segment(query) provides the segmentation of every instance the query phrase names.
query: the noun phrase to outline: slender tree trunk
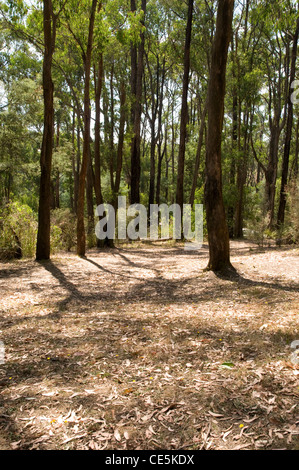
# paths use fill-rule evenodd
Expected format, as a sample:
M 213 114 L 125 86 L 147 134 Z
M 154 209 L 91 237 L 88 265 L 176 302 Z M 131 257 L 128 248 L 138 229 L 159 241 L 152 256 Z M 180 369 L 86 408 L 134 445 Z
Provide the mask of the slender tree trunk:
M 154 204 L 155 192 L 155 188 L 156 166 L 156 139 L 155 124 L 154 120 L 152 120 L 151 125 L 151 136 L 150 157 L 150 175 L 149 196 L 149 209 L 152 204 Z
M 96 73 L 96 69 L 94 70 L 95 94 L 95 129 L 94 152 L 94 186 L 97 206 L 101 205 L 103 202 L 101 183 L 101 166 L 100 143 L 100 103 L 102 90 L 103 72 L 103 56 L 102 53 L 98 64 L 97 75 Z
M 120 187 L 121 175 L 123 160 L 123 152 L 125 132 L 126 114 L 126 86 L 123 80 L 120 85 L 120 115 L 119 132 L 119 136 L 117 152 L 116 172 L 114 190 L 114 207 L 116 207 L 116 202 L 119 192 Z
M 144 55 L 145 35 L 143 30 L 140 35 L 140 43 L 138 50 L 137 69 L 135 64 L 132 66 L 133 70 L 132 88 L 135 88 L 134 118 L 133 133 L 133 137 L 131 147 L 131 191 L 130 196 L 131 204 L 138 204 L 140 201 L 140 187 L 141 159 L 140 144 L 141 146 L 141 125 L 142 103 L 142 92 L 143 72 L 144 66 L 143 61 Z M 141 7 L 145 17 L 147 0 L 141 0 Z M 142 26 L 144 26 L 144 19 L 142 22 Z M 136 81 L 135 78 L 135 70 L 136 72 Z M 133 52 L 134 57 L 135 59 L 135 54 Z
M 158 161 L 157 178 L 156 197 L 156 204 L 160 205 L 161 182 L 162 174 L 162 167 L 163 159 L 165 155 L 167 145 L 167 141 L 165 141 L 164 148 L 162 152 L 162 141 L 158 146 Z
M 93 37 L 94 23 L 97 0 L 93 0 L 92 2 L 89 25 L 88 43 L 85 56 L 84 57 L 85 79 L 84 90 L 84 130 L 83 151 L 81 169 L 79 177 L 78 199 L 77 222 L 77 254 L 82 257 L 85 256 L 86 250 L 86 240 L 84 220 L 84 206 L 85 182 L 90 150 L 90 121 L 91 117 L 90 102 L 90 78 L 91 60 Z
M 299 171 L 299 119 L 298 119 L 296 127 L 296 147 L 294 161 L 294 166 L 293 179 L 296 181 L 298 179 Z
M 234 9 L 234 0 L 221 0 L 218 4 L 218 9 L 215 35 L 212 50 L 212 54 L 211 69 L 208 92 L 208 127 L 206 161 L 206 174 L 205 197 L 210 259 L 209 260 L 208 269 L 215 271 L 215 272 L 225 270 L 231 267 L 230 261 L 229 234 L 223 200 L 222 185 L 221 141 L 224 113 L 224 103 L 226 83 L 226 69 L 229 43 L 231 38 L 233 13 Z
M 172 115 L 171 124 L 171 153 L 171 167 L 172 185 L 172 189 L 171 200 L 172 204 L 174 203 L 175 199 L 175 195 L 174 191 L 175 185 L 175 144 L 176 136 L 174 118 L 174 110 L 175 104 L 176 103 L 172 102 L 171 109 L 171 117 Z
M 276 41 L 278 45 L 279 58 L 278 77 L 277 83 L 273 84 L 271 63 L 267 63 L 269 78 L 269 99 L 268 103 L 270 135 L 270 140 L 268 162 L 265 174 L 266 183 L 265 188 L 265 209 L 268 219 L 268 228 L 272 229 L 274 228 L 275 214 L 275 202 L 279 154 L 279 145 L 281 133 L 285 127 L 286 119 L 287 103 L 283 99 L 283 85 L 285 82 L 285 89 L 288 90 L 289 84 L 289 50 L 290 41 L 289 37 L 286 46 L 286 57 L 283 64 L 282 55 L 283 57 L 282 47 L 276 34 Z M 272 107 L 273 109 L 273 118 L 272 115 Z
M 77 215 L 78 209 L 78 203 L 79 183 L 79 178 L 81 162 L 81 133 L 79 124 L 77 124 L 77 150 L 75 166 L 75 185 L 74 183 L 75 189 L 75 211 Z M 78 120 L 80 119 L 79 114 L 78 112 L 78 117 L 77 115 Z
M 90 153 L 89 155 L 87 168 L 86 181 L 86 191 L 87 213 L 87 220 L 88 226 L 87 224 L 88 243 L 89 247 L 92 247 L 92 236 L 94 232 L 95 227 L 94 220 L 94 214 L 93 191 L 93 172 L 91 158 Z
M 169 202 L 168 197 L 169 199 L 169 184 L 168 180 L 169 176 L 169 169 L 170 159 L 168 156 L 168 144 L 167 146 L 168 140 L 168 127 L 167 129 L 165 139 L 166 139 L 165 152 L 165 177 L 166 181 L 165 190 L 165 200 L 167 205 Z
M 244 130 L 244 142 L 241 154 L 237 172 L 237 200 L 235 214 L 234 237 L 238 239 L 242 239 L 244 235 L 243 234 L 243 226 L 244 196 L 244 189 L 246 182 L 248 170 L 248 163 L 249 141 L 249 120 L 250 110 L 248 109 L 246 110 L 244 119 L 243 124 Z
M 184 55 L 184 71 L 183 82 L 182 101 L 181 114 L 180 135 L 180 139 L 178 161 L 177 183 L 176 198 L 176 202 L 182 209 L 184 202 L 184 178 L 185 156 L 185 151 L 187 134 L 188 114 L 188 92 L 189 84 L 190 62 L 191 37 L 192 31 L 193 10 L 194 4 L 194 0 L 188 0 L 188 15 L 186 33 Z
M 55 185 L 53 179 L 51 179 L 50 188 L 50 211 L 56 210 L 55 209 Z
M 96 199 L 96 205 L 99 206 L 103 204 L 102 186 L 101 179 L 102 168 L 101 157 L 101 147 L 100 130 L 101 124 L 100 120 L 101 112 L 100 104 L 103 86 L 104 69 L 103 62 L 103 54 L 101 54 L 98 66 L 94 68 L 95 99 L 95 130 L 94 153 L 94 165 L 93 180 Z M 104 113 L 104 117 L 105 139 L 107 135 L 107 126 L 106 99 L 106 95 L 103 101 Z M 104 248 L 106 241 L 97 239 L 97 247 L 100 249 Z M 102 216 L 98 219 L 101 220 Z
M 288 105 L 288 113 L 287 118 L 286 131 L 283 160 L 282 175 L 279 207 L 277 223 L 278 227 L 283 225 L 285 219 L 286 197 L 286 191 L 288 179 L 289 163 L 291 144 L 293 124 L 293 103 L 291 97 L 292 91 L 291 86 L 295 79 L 296 73 L 297 48 L 299 32 L 299 19 L 298 17 L 296 30 L 293 42 L 292 59 L 290 77 L 290 82 L 287 107 Z
M 77 194 L 76 181 L 76 171 L 75 162 L 76 158 L 75 143 L 75 109 L 73 109 L 72 128 L 72 178 L 71 176 L 72 182 L 72 191 L 73 191 L 71 199 L 72 199 L 72 210 L 76 215 L 77 205 L 77 197 L 76 192 Z
M 271 129 L 270 146 L 269 155 L 269 159 L 265 175 L 266 183 L 265 191 L 266 195 L 266 211 L 269 219 L 268 224 L 269 228 L 272 228 L 274 224 L 275 210 L 275 202 L 276 186 L 278 166 L 279 139 L 281 133 L 281 129 L 279 125 L 279 119 L 275 119 L 275 124 L 274 122 Z
M 133 102 L 131 108 L 131 117 L 130 117 L 132 128 L 134 127 L 135 115 L 135 102 L 136 98 L 137 80 L 137 61 L 138 57 L 137 48 L 136 44 L 132 43 L 130 48 L 131 68 L 130 84 L 131 88 L 131 95 Z M 136 0 L 131 0 L 131 13 L 135 13 L 137 9 L 136 4 Z
M 114 86 L 113 82 L 114 78 L 114 62 L 112 65 L 110 79 L 110 134 L 110 156 L 109 160 L 110 178 L 111 191 L 113 195 L 114 193 L 114 139 Z
M 235 212 L 234 223 L 234 238 L 239 239 L 243 239 L 244 234 L 243 233 L 243 219 L 244 197 L 244 189 L 246 181 L 247 173 L 247 165 L 246 156 L 244 152 L 242 156 L 242 160 L 238 166 L 237 179 L 237 200 Z
M 155 200 L 155 189 L 156 167 L 156 146 L 157 142 L 156 127 L 156 122 L 158 110 L 158 105 L 160 82 L 160 66 L 159 57 L 157 57 L 156 84 L 156 91 L 154 86 L 152 74 L 147 54 L 146 55 L 146 60 L 148 69 L 148 73 L 150 81 L 151 97 L 151 115 L 149 118 L 151 133 L 150 156 L 149 198 L 148 205 L 150 214 L 150 207 L 154 204 Z M 147 102 L 146 98 L 145 100 L 146 104 Z M 147 112 L 148 115 L 148 109 Z
M 165 153 L 165 149 L 162 153 L 163 136 L 162 129 L 162 119 L 163 107 L 164 95 L 165 73 L 165 67 L 166 61 L 164 56 L 162 71 L 160 90 L 160 94 L 158 102 L 159 103 L 158 118 L 158 130 L 157 134 L 158 150 L 158 164 L 157 177 L 156 198 L 156 202 L 159 206 L 160 202 L 161 181 L 162 171 L 162 163 Z M 158 100 L 158 95 L 157 98 Z M 167 146 L 167 141 L 166 144 Z
M 207 99 L 205 105 L 201 118 L 201 122 L 198 141 L 196 156 L 195 163 L 192 186 L 190 196 L 189 203 L 193 208 L 195 197 L 195 193 L 196 191 L 198 178 L 201 159 L 201 155 L 203 140 L 205 124 L 206 117 L 208 109 L 208 104 Z
M 72 169 L 72 173 L 68 175 L 69 196 L 70 200 L 70 205 L 69 207 L 72 214 L 75 214 L 74 205 L 74 187 L 73 168 L 73 161 L 74 159 L 73 150 L 71 156 Z
M 162 150 L 162 142 L 161 140 L 158 144 L 158 160 L 157 175 L 156 194 L 156 204 L 160 205 L 161 182 L 162 174 L 162 164 L 165 153 L 165 146 L 163 152 Z
M 51 183 L 51 171 L 52 163 L 53 141 L 54 115 L 54 107 L 53 103 L 54 87 L 52 79 L 52 60 L 55 46 L 56 26 L 56 18 L 53 12 L 52 0 L 44 0 L 43 21 L 45 51 L 44 49 L 43 72 L 44 115 L 44 126 L 40 162 L 41 169 L 39 201 L 38 224 L 37 244 L 36 249 L 36 260 L 48 260 L 50 257 L 50 205 Z
M 55 208 L 58 209 L 60 208 L 60 174 L 59 169 L 57 169 L 55 177 Z M 59 119 L 58 117 L 57 122 L 56 138 L 56 142 L 55 151 L 56 149 L 56 152 L 60 145 L 60 124 Z
M 233 119 L 232 130 L 232 155 L 230 173 L 230 184 L 233 188 L 235 186 L 236 174 L 236 152 L 238 148 L 238 128 L 239 130 L 238 121 L 238 88 L 236 84 L 237 73 L 236 72 L 236 57 L 238 44 L 238 40 L 234 41 L 234 35 L 232 35 L 232 73 L 234 84 L 232 90 L 233 99 L 232 100 L 232 115 Z M 235 204 L 234 206 L 233 200 L 228 208 L 227 218 L 228 220 L 229 235 L 232 240 L 235 236 L 234 229 Z
M 162 167 L 163 156 L 165 156 L 161 153 L 161 149 L 159 149 L 158 158 L 157 178 L 156 193 L 156 204 L 160 205 L 160 199 L 161 185 Z

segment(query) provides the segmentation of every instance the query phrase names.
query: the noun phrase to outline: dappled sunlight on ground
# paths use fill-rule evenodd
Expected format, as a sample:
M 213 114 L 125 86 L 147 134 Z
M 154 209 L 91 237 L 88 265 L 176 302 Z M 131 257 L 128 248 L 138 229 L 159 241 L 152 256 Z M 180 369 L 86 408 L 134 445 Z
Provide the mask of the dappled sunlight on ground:
M 231 279 L 221 278 L 210 272 L 203 272 L 208 260 L 208 249 L 205 245 L 199 252 L 186 252 L 181 246 L 171 247 L 160 245 L 134 245 L 101 252 L 92 249 L 83 260 L 72 254 L 58 254 L 50 262 L 38 263 L 26 260 L 0 265 L 0 338 L 6 346 L 6 362 L 0 368 L 0 448 L 41 449 L 69 448 L 84 449 L 224 449 L 299 448 L 298 399 L 299 395 L 298 366 L 290 360 L 292 342 L 299 339 L 299 249 L 269 247 L 262 249 L 248 242 L 232 242 L 232 261 L 239 274 Z

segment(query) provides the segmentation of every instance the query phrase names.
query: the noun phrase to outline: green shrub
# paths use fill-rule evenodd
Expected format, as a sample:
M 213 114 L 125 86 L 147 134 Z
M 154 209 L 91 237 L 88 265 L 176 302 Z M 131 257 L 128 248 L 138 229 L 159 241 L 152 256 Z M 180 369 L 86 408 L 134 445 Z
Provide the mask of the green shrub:
M 58 252 L 63 250 L 63 242 L 62 240 L 63 236 L 61 228 L 59 226 L 51 224 L 50 235 L 50 240 L 51 254 L 54 254 Z
M 4 206 L 0 210 L 0 257 L 3 259 L 10 259 L 20 257 L 20 248 L 24 257 L 33 257 L 35 253 L 37 230 L 37 224 L 36 215 L 29 206 L 15 202 L 14 202 Z
M 76 244 L 76 216 L 68 209 L 57 209 L 51 212 L 51 249 L 52 253 L 63 250 L 70 251 Z
M 287 243 L 299 243 L 299 182 L 294 182 L 289 184 L 287 191 L 287 206 L 285 218 L 285 224 L 284 228 L 283 237 Z

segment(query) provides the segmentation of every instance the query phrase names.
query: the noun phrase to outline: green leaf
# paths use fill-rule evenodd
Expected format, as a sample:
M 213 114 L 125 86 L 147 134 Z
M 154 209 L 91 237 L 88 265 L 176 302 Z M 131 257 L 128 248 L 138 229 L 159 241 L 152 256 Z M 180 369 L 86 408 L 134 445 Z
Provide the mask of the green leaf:
M 224 368 L 230 369 L 236 366 L 235 365 L 234 363 L 233 363 L 228 362 L 224 363 L 220 366 Z

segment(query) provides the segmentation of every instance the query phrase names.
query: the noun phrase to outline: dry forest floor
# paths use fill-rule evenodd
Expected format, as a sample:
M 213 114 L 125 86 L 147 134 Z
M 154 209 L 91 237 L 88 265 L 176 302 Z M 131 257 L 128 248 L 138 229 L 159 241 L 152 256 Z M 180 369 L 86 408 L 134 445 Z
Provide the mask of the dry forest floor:
M 231 242 L 232 261 L 239 275 L 227 279 L 205 271 L 208 259 L 207 245 L 197 252 L 184 251 L 183 246 L 164 244 L 134 244 L 104 251 L 90 250 L 84 260 L 72 254 L 57 254 L 49 262 L 37 263 L 31 259 L 0 264 L 0 340 L 5 344 L 5 363 L 0 366 L 0 449 L 108 449 L 118 450 L 159 449 L 176 450 L 299 449 L 299 367 L 294 359 L 290 345 L 299 338 L 299 249 L 291 247 L 273 247 L 261 248 L 249 242 Z

